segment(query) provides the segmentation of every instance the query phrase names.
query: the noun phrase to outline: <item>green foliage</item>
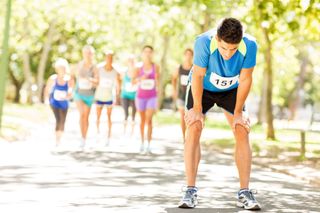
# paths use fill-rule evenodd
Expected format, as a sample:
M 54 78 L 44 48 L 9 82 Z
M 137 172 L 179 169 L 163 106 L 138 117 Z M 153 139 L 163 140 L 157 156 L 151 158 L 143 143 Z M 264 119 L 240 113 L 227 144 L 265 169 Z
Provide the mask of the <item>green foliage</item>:
M 266 45 L 263 41 L 261 29 L 266 28 L 270 36 L 272 44 L 274 78 L 273 87 L 273 98 L 274 104 L 283 107 L 288 107 L 289 101 L 293 98 L 292 95 L 297 85 L 297 81 L 300 81 L 299 76 L 302 58 L 301 53 L 309 59 L 308 74 L 304 87 L 305 93 L 305 104 L 319 102 L 320 100 L 317 92 L 315 92 L 320 82 L 318 76 L 317 72 L 320 60 L 314 60 L 314 54 L 319 54 L 320 27 L 320 4 L 316 1 L 302 1 L 290 0 L 282 1 L 278 0 L 270 1 L 248 1 L 231 14 L 242 20 L 246 27 L 246 31 L 256 37 L 259 47 L 259 51 L 257 63 L 254 74 L 254 83 L 253 92 L 256 96 L 261 94 L 263 78 L 263 71 L 265 62 L 262 53 L 266 50 Z
M 54 24 L 55 32 L 48 63 L 46 67 L 45 78 L 52 74 L 53 70 L 51 64 L 58 57 L 64 57 L 71 63 L 77 63 L 81 58 L 81 48 L 86 44 L 92 44 L 96 49 L 96 62 L 103 60 L 103 50 L 112 48 L 115 52 L 115 62 L 125 65 L 127 53 L 134 53 L 139 60 L 142 45 L 149 44 L 154 45 L 156 62 L 160 63 L 163 51 L 164 38 L 170 38 L 169 46 L 166 57 L 166 67 L 162 67 L 165 83 L 170 82 L 170 74 L 181 62 L 183 50 L 188 47 L 193 47 L 194 38 L 205 30 L 215 27 L 219 20 L 224 17 L 233 16 L 240 19 L 246 27 L 246 32 L 256 37 L 259 47 L 257 66 L 254 73 L 254 81 L 253 94 L 260 95 L 263 78 L 264 60 L 261 53 L 265 50 L 261 30 L 262 26 L 267 28 L 273 43 L 274 94 L 273 103 L 286 108 L 296 85 L 296 80 L 300 70 L 301 59 L 299 54 L 306 49 L 306 54 L 309 60 L 307 79 L 304 86 L 307 103 L 320 102 L 319 88 L 320 82 L 319 76 L 320 62 L 316 56 L 320 53 L 319 47 L 320 33 L 320 3 L 315 0 L 306 1 L 286 0 L 263 1 L 199 0 L 151 0 L 147 1 L 139 0 L 112 0 L 108 1 L 98 0 L 93 2 L 82 0 L 78 1 L 74 0 L 65 1 L 59 0 L 50 2 L 43 0 L 34 0 L 30 1 L 14 0 L 11 32 L 10 63 L 10 70 L 17 79 L 23 80 L 22 63 L 22 54 L 27 51 L 30 56 L 31 70 L 35 77 L 42 49 L 47 36 L 49 25 Z M 0 1 L 0 12 L 4 12 L 3 1 Z M 3 17 L 0 17 L 2 23 Z

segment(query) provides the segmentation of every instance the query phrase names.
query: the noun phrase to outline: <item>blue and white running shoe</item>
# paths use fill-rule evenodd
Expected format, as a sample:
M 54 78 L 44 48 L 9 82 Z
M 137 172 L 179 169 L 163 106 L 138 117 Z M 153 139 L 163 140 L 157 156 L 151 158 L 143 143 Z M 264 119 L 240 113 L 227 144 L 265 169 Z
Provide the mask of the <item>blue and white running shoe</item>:
M 183 189 L 184 194 L 180 202 L 178 207 L 181 208 L 195 208 L 198 203 L 197 198 L 197 191 L 198 191 L 197 187 L 187 187 L 184 191 Z

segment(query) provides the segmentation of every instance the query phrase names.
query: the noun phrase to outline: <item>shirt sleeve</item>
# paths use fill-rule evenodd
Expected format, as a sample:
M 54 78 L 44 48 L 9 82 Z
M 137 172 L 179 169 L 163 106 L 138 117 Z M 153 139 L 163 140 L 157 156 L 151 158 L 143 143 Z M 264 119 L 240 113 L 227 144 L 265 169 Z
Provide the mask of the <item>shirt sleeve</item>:
M 248 43 L 247 41 L 247 53 L 244 60 L 242 68 L 246 68 L 246 69 L 254 67 L 256 64 L 257 47 L 257 45 L 255 41 L 251 40 L 250 39 Z
M 203 68 L 207 68 L 208 66 L 210 54 L 210 39 L 205 36 L 201 36 L 197 38 L 194 45 L 194 64 L 198 66 Z

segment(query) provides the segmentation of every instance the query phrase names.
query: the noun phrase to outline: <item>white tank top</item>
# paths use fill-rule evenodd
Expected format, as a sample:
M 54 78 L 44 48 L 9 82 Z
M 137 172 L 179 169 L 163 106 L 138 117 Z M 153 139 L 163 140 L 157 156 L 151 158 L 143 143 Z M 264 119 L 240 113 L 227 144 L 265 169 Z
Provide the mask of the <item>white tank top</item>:
M 114 94 L 117 77 L 117 72 L 113 67 L 112 70 L 107 71 L 105 68 L 105 64 L 100 65 L 102 66 L 98 66 L 99 83 L 98 84 L 97 89 L 96 87 L 95 98 L 96 100 L 105 102 L 114 100 L 113 99 L 113 96 Z

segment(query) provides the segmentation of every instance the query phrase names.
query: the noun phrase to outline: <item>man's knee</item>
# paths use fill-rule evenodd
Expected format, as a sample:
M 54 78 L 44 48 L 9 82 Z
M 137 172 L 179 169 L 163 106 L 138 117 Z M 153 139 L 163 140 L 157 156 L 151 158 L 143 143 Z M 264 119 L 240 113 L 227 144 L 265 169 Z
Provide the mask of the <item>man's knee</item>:
M 242 117 L 241 119 L 237 119 L 233 121 L 233 127 L 232 127 L 234 132 L 237 133 L 238 131 L 239 135 L 242 131 L 246 131 L 248 135 L 250 131 L 250 122 L 249 118 L 243 119 Z
M 240 125 L 236 125 L 234 132 L 235 139 L 237 144 L 244 144 L 249 143 L 249 136 L 248 138 L 249 133 L 246 129 L 246 128 Z
M 185 144 L 186 143 L 190 144 L 190 143 L 195 145 L 200 143 L 200 137 L 203 126 L 201 122 L 202 121 L 196 121 L 187 127 L 186 136 Z
M 200 121 L 195 121 L 195 122 L 188 126 L 188 131 L 191 133 L 200 133 L 202 131 L 203 127 L 202 122 Z
M 236 125 L 235 123 L 234 131 L 235 135 L 240 136 L 245 136 L 249 135 L 250 131 L 250 125 L 243 124 L 237 123 Z

